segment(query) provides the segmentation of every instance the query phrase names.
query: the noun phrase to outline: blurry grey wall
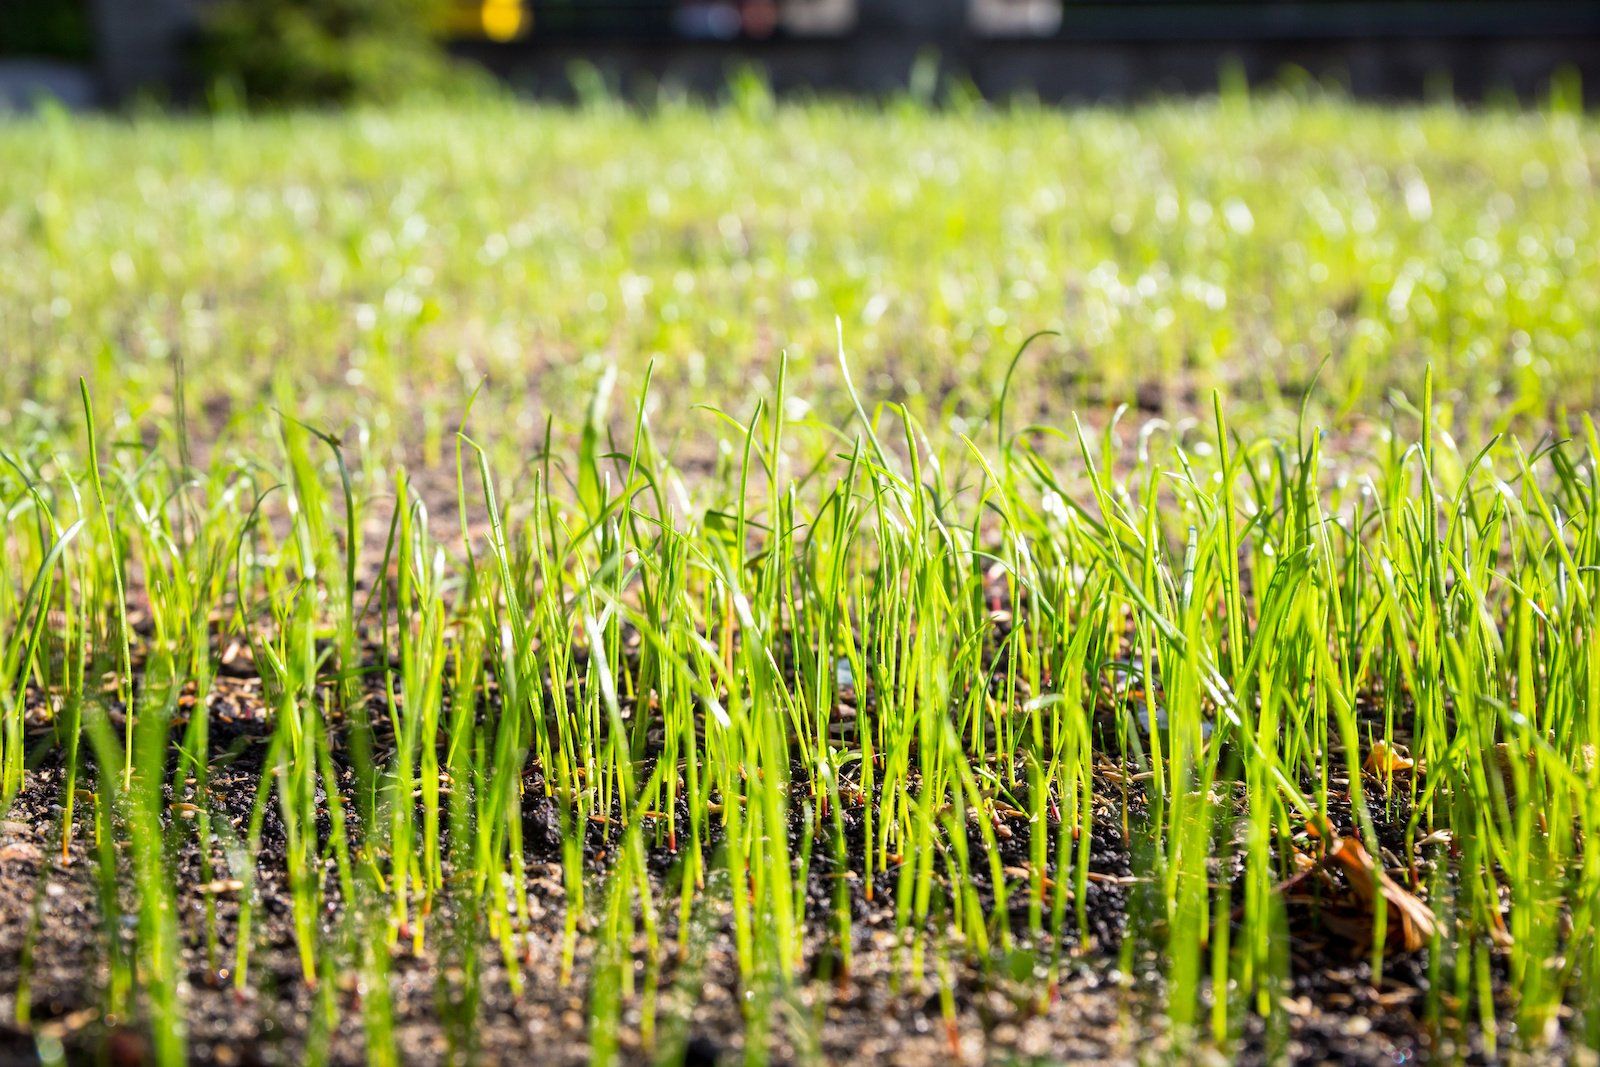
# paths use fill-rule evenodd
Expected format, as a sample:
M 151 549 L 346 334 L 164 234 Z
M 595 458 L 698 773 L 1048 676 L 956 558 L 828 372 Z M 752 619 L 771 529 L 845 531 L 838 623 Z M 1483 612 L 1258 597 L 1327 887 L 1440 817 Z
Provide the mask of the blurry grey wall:
M 197 18 L 198 0 L 91 0 L 91 12 L 97 43 L 97 63 L 102 90 L 110 100 L 121 100 L 142 89 L 169 87 L 182 82 L 185 71 L 185 47 Z
M 961 32 L 967 17 L 968 0 L 859 0 L 858 26 L 865 32 L 894 32 L 935 36 Z

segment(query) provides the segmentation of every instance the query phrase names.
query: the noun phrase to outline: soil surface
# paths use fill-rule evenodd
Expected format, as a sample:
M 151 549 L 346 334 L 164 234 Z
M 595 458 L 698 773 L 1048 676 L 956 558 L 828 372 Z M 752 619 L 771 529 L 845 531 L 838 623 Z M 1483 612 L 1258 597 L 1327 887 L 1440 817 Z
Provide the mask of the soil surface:
M 1041 981 L 1022 951 L 986 970 L 952 960 L 953 1007 L 944 1008 L 931 956 L 920 981 L 912 976 L 893 918 L 894 873 L 878 875 L 871 901 L 858 877 L 848 879 L 854 923 L 853 965 L 847 978 L 839 975 L 838 950 L 827 938 L 837 885 L 830 848 L 816 848 L 810 875 L 808 970 L 785 1002 L 770 1005 L 769 1053 L 776 1062 L 927 1064 L 1136 1062 L 1162 1058 L 1168 1039 L 1160 1020 L 1160 964 L 1151 948 L 1125 942 L 1137 892 L 1125 815 L 1137 826 L 1137 791 L 1128 792 L 1131 775 L 1104 761 L 1096 785 L 1086 939 L 1072 920 L 1061 934 L 1065 964 L 1055 985 Z M 0 1063 L 44 1062 L 59 1050 L 68 1062 L 138 1065 L 152 1059 L 137 1019 L 106 1019 L 101 1010 L 108 973 L 95 858 L 92 771 L 79 778 L 72 839 L 62 856 L 61 827 L 66 778 L 58 753 L 41 743 L 44 754 L 0 829 Z M 514 996 L 498 947 L 486 940 L 469 954 L 451 930 L 467 928 L 447 911 L 433 916 L 420 953 L 404 938 L 394 950 L 391 991 L 396 1037 L 404 1062 L 587 1063 L 591 1054 L 588 1020 L 592 940 L 581 935 L 571 981 L 561 981 L 565 897 L 556 806 L 530 776 L 524 802 L 524 840 L 532 913 L 521 966 L 525 987 Z M 216 873 L 228 869 L 219 849 L 207 877 L 194 833 L 174 833 L 190 1051 L 193 1062 L 224 1065 L 296 1064 L 322 1049 L 335 1064 L 364 1062 L 359 980 L 341 976 L 332 990 L 311 988 L 301 978 L 284 863 L 285 832 L 275 805 L 268 804 L 256 868 L 257 920 L 246 988 L 237 992 L 231 972 L 241 887 Z M 1474 1056 L 1470 1034 L 1458 1047 L 1419 1020 L 1427 971 L 1424 953 L 1393 957 L 1376 985 L 1359 946 L 1327 928 L 1321 906 L 1290 902 L 1294 985 L 1280 1000 L 1287 1025 L 1271 1033 L 1248 1013 L 1234 1051 L 1241 1059 L 1401 1064 L 1440 1053 Z M 646 1062 L 664 1054 L 690 1065 L 741 1062 L 746 1038 L 732 929 L 713 880 L 686 939 L 663 907 L 663 943 L 688 951 L 666 950 L 653 1036 L 636 997 L 626 1003 L 617 1040 L 624 1062 Z M 255 679 L 235 671 L 218 677 L 211 693 L 211 811 L 242 837 L 257 793 L 270 726 Z M 998 838 L 1004 865 L 1027 863 L 1026 830 Z M 651 857 L 652 876 L 666 895 L 675 858 L 662 846 Z M 587 844 L 594 881 L 604 876 L 606 838 L 598 829 Z M 1405 813 L 1382 807 L 1380 836 L 1398 843 Z M 480 968 L 476 1014 L 465 1002 L 464 959 Z M 863 810 L 845 812 L 846 844 L 859 855 Z M 1027 930 L 1020 892 L 1013 896 L 1013 929 Z M 213 908 L 216 950 L 206 947 L 207 907 Z M 193 817 L 171 796 L 168 822 Z M 325 919 L 328 931 L 340 927 L 336 904 Z M 994 900 L 980 874 L 979 895 Z

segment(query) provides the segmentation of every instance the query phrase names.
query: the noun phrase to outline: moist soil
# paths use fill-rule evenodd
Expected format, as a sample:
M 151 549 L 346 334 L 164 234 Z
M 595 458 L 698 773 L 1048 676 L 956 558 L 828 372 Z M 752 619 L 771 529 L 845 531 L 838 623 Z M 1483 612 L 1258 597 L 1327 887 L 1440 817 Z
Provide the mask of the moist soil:
M 1054 985 L 1032 968 L 1050 946 L 1027 946 L 983 969 L 954 957 L 950 963 L 953 1008 L 943 1006 L 933 951 L 919 981 L 894 922 L 895 872 L 877 873 L 870 898 L 859 876 L 845 878 L 853 920 L 852 967 L 844 976 L 832 932 L 838 882 L 831 845 L 818 843 L 809 875 L 806 968 L 786 1001 L 766 1006 L 769 1057 L 777 1063 L 1142 1063 L 1173 1056 L 1160 1011 L 1161 962 L 1149 940 L 1132 865 L 1141 802 L 1132 771 L 1103 756 L 1095 785 L 1085 938 L 1072 914 L 1060 934 L 1064 964 Z M 92 767 L 80 775 L 72 838 L 63 857 L 60 839 L 66 772 L 39 725 L 40 759 L 0 830 L 0 1064 L 41 1062 L 40 1052 L 60 1048 L 67 1062 L 130 1066 L 153 1061 L 138 1019 L 106 1019 L 101 1010 L 108 973 L 95 862 Z M 514 996 L 498 945 L 485 939 L 468 953 L 458 929 L 480 930 L 445 909 L 431 917 L 421 952 L 404 938 L 394 949 L 390 986 L 396 1038 L 403 1062 L 587 1064 L 591 1055 L 588 1014 L 593 938 L 580 934 L 571 980 L 561 981 L 565 907 L 557 807 L 531 775 L 524 796 L 524 842 L 532 925 L 523 941 L 522 991 Z M 218 1065 L 298 1064 L 318 1050 L 339 1065 L 365 1062 L 360 982 L 340 975 L 331 991 L 302 981 L 284 860 L 285 834 L 275 802 L 268 804 L 256 864 L 255 944 L 244 991 L 236 991 L 232 973 L 239 890 L 216 876 L 228 868 L 219 850 L 206 877 L 194 833 L 168 834 L 174 841 L 189 1053 L 193 1062 Z M 1284 1025 L 1271 1033 L 1252 1014 L 1233 1009 L 1235 1059 L 1398 1064 L 1441 1056 L 1483 1058 L 1472 1033 L 1456 1038 L 1423 1024 L 1426 953 L 1391 956 L 1375 984 L 1362 948 L 1324 925 L 1320 907 L 1299 902 L 1288 905 L 1293 985 L 1280 996 Z M 650 1062 L 664 1054 L 697 1066 L 743 1062 L 746 1031 L 730 916 L 713 904 L 697 909 L 681 960 L 675 907 L 661 907 L 663 955 L 657 1023 L 648 1037 L 639 997 L 626 1001 L 617 1040 L 623 1062 Z M 251 671 L 219 675 L 210 695 L 210 806 L 242 839 L 255 801 L 271 726 Z M 996 827 L 1001 864 L 1014 869 L 1028 863 L 1026 821 Z M 662 842 L 649 857 L 660 900 L 676 900 L 675 857 Z M 860 871 L 866 796 L 842 814 L 852 868 Z M 1378 806 L 1378 836 L 1398 853 L 1407 815 L 1398 802 Z M 974 827 L 969 838 L 977 891 L 987 906 L 994 899 L 982 837 Z M 584 844 L 593 883 L 604 875 L 611 840 L 596 826 Z M 1027 931 L 1025 895 L 1015 888 L 1010 898 L 1012 930 Z M 477 1010 L 467 1002 L 463 960 L 479 968 Z M 214 908 L 217 952 L 207 951 L 206 906 Z M 324 919 L 326 931 L 341 928 L 336 898 Z M 319 1024 L 330 1002 L 338 1009 L 331 1031 Z M 170 795 L 168 822 L 189 816 Z M 643 951 L 636 951 L 636 978 L 644 981 Z M 715 877 L 704 897 L 720 899 Z

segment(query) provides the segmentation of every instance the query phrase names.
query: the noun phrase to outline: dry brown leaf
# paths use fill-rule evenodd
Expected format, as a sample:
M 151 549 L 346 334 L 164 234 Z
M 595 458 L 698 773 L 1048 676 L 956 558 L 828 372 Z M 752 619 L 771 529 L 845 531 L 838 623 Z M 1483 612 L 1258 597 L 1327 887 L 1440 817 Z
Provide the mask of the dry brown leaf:
M 1344 872 L 1352 891 L 1370 911 L 1375 906 L 1377 894 L 1381 894 L 1386 903 L 1390 937 L 1386 938 L 1385 946 L 1395 946 L 1409 952 L 1423 948 L 1438 932 L 1438 922 L 1430 908 L 1386 873 L 1380 869 L 1358 838 L 1347 836 L 1338 839 L 1325 858 Z
M 1363 767 L 1367 772 L 1386 777 L 1399 773 L 1412 771 L 1415 767 L 1415 762 L 1403 746 L 1391 744 L 1381 739 L 1373 743 Z

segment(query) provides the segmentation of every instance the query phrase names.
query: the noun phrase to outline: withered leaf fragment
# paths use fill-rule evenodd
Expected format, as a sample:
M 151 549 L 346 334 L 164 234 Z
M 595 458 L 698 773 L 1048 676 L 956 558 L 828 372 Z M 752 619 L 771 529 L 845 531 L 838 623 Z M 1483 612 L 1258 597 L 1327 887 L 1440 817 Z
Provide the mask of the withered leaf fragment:
M 1388 934 L 1384 945 L 1408 952 L 1417 951 L 1428 944 L 1438 931 L 1438 922 L 1430 908 L 1377 866 L 1373 858 L 1358 838 L 1346 836 L 1339 839 L 1329 850 L 1325 860 L 1343 870 L 1352 891 L 1369 911 L 1374 909 L 1377 897 L 1380 892 L 1387 905 Z
M 1402 746 L 1389 744 L 1386 740 L 1379 739 L 1373 743 L 1364 764 L 1364 770 L 1380 776 L 1391 776 L 1395 774 L 1414 770 L 1415 762 Z

